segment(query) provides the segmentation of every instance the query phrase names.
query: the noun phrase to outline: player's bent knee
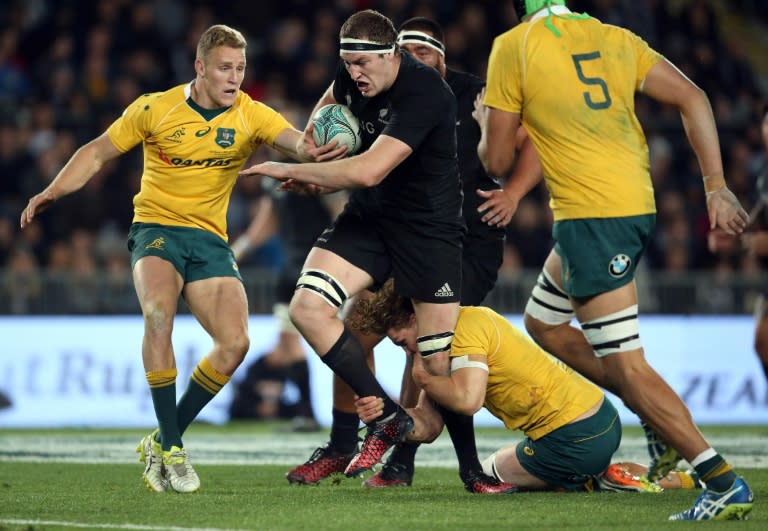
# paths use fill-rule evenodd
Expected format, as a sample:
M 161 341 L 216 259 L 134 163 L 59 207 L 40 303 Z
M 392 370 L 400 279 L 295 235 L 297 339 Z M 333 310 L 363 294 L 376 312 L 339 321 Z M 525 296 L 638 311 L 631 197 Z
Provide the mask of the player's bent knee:
M 145 304 L 143 311 L 146 332 L 155 335 L 159 335 L 166 334 L 170 336 L 173 326 L 174 311 L 170 311 L 163 305 L 150 302 Z
M 526 322 L 526 327 L 530 326 L 528 316 L 535 320 L 530 323 L 531 327 L 538 331 L 542 328 L 536 321 L 545 325 L 556 326 L 570 322 L 574 316 L 573 306 L 567 293 L 561 289 L 547 271 L 543 270 L 539 275 L 525 308 Z
M 219 342 L 219 349 L 226 359 L 226 364 L 237 366 L 242 362 L 250 347 L 250 340 L 247 334 L 244 333 L 240 334 L 233 334 L 222 341 Z
M 627 352 L 641 349 L 642 345 L 639 336 L 638 313 L 638 305 L 633 305 L 625 309 L 581 324 L 582 331 L 598 357 L 603 357 L 607 355 L 619 352 Z
M 318 270 L 305 270 L 300 275 L 296 286 L 296 290 L 288 308 L 289 319 L 300 331 L 326 317 L 331 318 L 337 316 L 340 306 L 347 300 L 347 294 L 343 286 L 332 277 Z
M 245 357 L 250 347 L 250 339 L 247 334 L 243 334 L 237 336 L 233 341 L 233 351 L 239 355 L 241 359 Z
M 422 442 L 428 444 L 434 442 L 438 438 L 442 431 L 443 426 L 442 422 L 436 422 L 434 423 L 429 423 L 425 425 L 421 433 L 418 434 L 416 438 L 419 439 L 410 442 Z
M 313 294 L 329 305 L 336 314 L 348 297 L 347 291 L 340 282 L 328 273 L 318 269 L 305 269 L 301 273 L 297 282 L 296 289 L 297 293 L 309 293 Z
M 426 410 L 418 405 L 417 407 L 407 410 L 414 420 L 414 428 L 412 432 L 408 434 L 407 441 L 411 442 L 428 444 L 434 442 L 442 432 L 444 426 L 443 417 L 434 410 L 428 409 Z

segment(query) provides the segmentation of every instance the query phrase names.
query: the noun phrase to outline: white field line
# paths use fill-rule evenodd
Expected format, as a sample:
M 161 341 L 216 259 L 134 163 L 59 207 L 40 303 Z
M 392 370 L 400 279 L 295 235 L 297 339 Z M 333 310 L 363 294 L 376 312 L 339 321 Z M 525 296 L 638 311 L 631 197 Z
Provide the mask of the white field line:
M 154 531 L 236 531 L 229 529 L 181 527 L 156 526 L 129 524 L 101 524 L 51 520 L 23 519 L 0 519 L 0 524 L 8 525 L 27 526 L 49 526 L 78 528 L 99 529 L 112 529 L 131 530 Z
M 328 437 L 323 434 L 305 434 L 281 433 L 252 435 L 223 433 L 219 434 L 189 434 L 184 440 L 195 464 L 218 464 L 241 465 L 275 464 L 292 466 L 304 462 L 318 446 L 324 445 Z M 139 437 L 134 438 L 98 433 L 91 435 L 54 434 L 44 437 L 0 433 L 0 461 L 88 463 L 138 463 L 135 450 Z M 709 438 L 710 443 L 735 467 L 768 468 L 768 435 L 723 435 Z M 422 445 L 416 456 L 416 466 L 455 468 L 457 463 L 449 438 L 444 435 L 430 445 Z M 638 436 L 625 436 L 613 461 L 632 461 L 646 464 L 648 459 L 644 438 Z M 521 438 L 519 433 L 510 433 L 509 437 L 484 435 L 477 438 L 478 453 L 481 459 L 500 448 L 518 442 Z

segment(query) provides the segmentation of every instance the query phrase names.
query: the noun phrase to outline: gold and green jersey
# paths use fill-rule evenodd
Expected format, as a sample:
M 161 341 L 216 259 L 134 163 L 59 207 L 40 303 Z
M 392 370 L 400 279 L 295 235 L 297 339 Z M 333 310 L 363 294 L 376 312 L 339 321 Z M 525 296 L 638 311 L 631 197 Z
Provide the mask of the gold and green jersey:
M 555 219 L 599 218 L 641 215 L 656 212 L 649 171 L 648 150 L 644 134 L 635 114 L 635 92 L 639 90 L 648 72 L 662 57 L 637 36 L 625 29 L 605 24 L 593 18 L 570 14 L 565 8 L 554 6 L 552 10 L 562 15 L 548 17 L 559 36 L 547 27 L 546 11 L 502 34 L 495 39 L 489 60 L 485 105 L 522 116 L 522 121 L 539 153 Z
M 140 191 L 134 198 L 134 221 L 204 229 L 227 240 L 226 214 L 231 193 L 239 171 L 256 147 L 265 143 L 273 147 L 277 136 L 292 125 L 277 112 L 240 91 L 233 105 L 225 110 L 207 110 L 200 107 L 190 98 L 191 84 L 184 84 L 163 92 L 146 94 L 136 99 L 106 131 L 114 145 L 123 153 L 143 142 L 144 164 Z
M 602 390 L 544 351 L 526 335 L 493 310 L 483 307 L 462 307 L 454 334 L 450 356 L 478 355 L 486 356 L 489 372 L 484 406 L 511 430 L 520 429 L 531 439 L 535 440 L 572 421 L 596 405 L 604 395 Z

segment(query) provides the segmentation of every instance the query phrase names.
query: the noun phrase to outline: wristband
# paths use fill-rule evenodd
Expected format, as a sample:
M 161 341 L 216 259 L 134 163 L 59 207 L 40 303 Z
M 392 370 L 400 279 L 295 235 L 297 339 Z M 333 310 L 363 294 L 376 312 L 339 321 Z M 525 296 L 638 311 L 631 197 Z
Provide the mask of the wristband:
M 702 181 L 703 179 L 704 189 L 707 196 L 721 189 L 726 187 L 725 179 L 722 173 L 717 173 L 710 176 L 703 176 Z
M 235 240 L 235 242 L 230 246 L 235 258 L 237 262 L 250 250 L 251 246 L 250 240 L 246 234 L 243 234 Z

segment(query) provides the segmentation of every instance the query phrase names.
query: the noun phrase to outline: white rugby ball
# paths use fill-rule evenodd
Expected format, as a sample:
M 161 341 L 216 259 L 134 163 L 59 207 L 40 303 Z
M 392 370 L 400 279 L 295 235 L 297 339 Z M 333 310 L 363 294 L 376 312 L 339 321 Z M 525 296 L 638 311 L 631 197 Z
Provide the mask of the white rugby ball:
M 331 104 L 321 107 L 312 118 L 314 125 L 313 136 L 316 146 L 322 146 L 337 139 L 339 146 L 347 146 L 347 154 L 355 154 L 361 147 L 362 143 L 360 122 L 346 105 L 339 104 Z

